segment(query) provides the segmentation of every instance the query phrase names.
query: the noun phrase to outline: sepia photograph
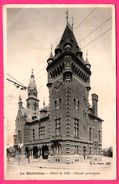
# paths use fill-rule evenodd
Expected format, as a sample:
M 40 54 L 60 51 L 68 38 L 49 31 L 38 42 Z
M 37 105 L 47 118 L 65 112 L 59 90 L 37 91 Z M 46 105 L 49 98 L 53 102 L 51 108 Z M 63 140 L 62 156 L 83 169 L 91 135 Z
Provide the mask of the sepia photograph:
M 3 31 L 4 53 L 4 150 L 4 165 L 5 179 L 10 180 L 106 180 L 116 180 L 116 54 L 115 13 L 115 5 L 94 4 L 74 5 L 30 5 L 26 5 L 4 5 L 3 10 Z

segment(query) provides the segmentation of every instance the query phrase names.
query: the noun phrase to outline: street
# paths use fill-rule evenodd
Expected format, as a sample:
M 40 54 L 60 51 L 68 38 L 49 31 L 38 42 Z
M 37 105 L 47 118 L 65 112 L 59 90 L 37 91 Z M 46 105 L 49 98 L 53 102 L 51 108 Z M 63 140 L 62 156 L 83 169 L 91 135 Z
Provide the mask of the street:
M 112 163 L 112 158 L 107 157 L 103 157 L 101 161 L 97 162 L 90 162 L 89 160 L 85 160 L 82 162 L 75 163 L 71 164 L 61 163 L 50 163 L 46 160 L 38 159 L 30 159 L 30 163 L 28 163 L 28 160 L 24 158 L 23 160 L 23 158 L 19 160 L 18 158 L 10 158 L 8 163 L 7 161 L 7 163 L 5 171 L 5 178 L 8 179 L 14 180 L 34 179 L 39 180 L 43 179 L 47 180 L 54 179 L 62 180 L 64 179 L 79 180 L 86 179 L 84 180 L 93 179 L 114 179 L 114 172 L 115 166 L 114 168 L 114 163 Z M 113 173 L 113 178 L 112 176 Z

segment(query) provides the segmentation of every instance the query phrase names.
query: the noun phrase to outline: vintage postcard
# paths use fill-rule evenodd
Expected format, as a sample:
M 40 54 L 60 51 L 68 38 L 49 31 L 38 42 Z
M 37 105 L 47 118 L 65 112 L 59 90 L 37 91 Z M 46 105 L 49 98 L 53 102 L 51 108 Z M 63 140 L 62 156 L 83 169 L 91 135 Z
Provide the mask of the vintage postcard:
M 18 5 L 4 5 L 3 9 L 4 71 L 4 106 L 5 127 L 4 131 L 5 137 L 5 148 L 4 152 L 5 156 L 5 179 L 10 180 L 116 180 L 116 54 L 115 13 L 115 5 L 104 4 L 64 5 Z

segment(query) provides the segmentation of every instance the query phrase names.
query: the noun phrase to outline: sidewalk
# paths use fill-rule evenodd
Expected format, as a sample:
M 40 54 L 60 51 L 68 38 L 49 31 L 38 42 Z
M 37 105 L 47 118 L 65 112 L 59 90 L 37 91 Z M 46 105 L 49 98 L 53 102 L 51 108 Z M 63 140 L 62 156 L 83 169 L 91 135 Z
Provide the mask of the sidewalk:
M 49 160 L 44 160 L 40 158 L 38 159 L 36 159 L 30 158 L 30 162 L 28 164 L 28 159 L 26 158 L 20 158 L 22 159 L 16 158 L 10 158 L 8 164 L 9 165 L 15 165 L 20 166 L 18 165 L 23 165 L 31 167 L 40 168 L 57 169 L 80 169 L 78 168 L 85 169 L 87 167 L 91 169 L 98 168 L 104 168 L 111 167 L 112 165 L 112 158 L 106 157 L 102 157 L 102 161 L 92 162 L 94 161 L 84 160 L 83 162 L 79 162 L 71 164 L 61 163 L 51 163 L 47 161 Z

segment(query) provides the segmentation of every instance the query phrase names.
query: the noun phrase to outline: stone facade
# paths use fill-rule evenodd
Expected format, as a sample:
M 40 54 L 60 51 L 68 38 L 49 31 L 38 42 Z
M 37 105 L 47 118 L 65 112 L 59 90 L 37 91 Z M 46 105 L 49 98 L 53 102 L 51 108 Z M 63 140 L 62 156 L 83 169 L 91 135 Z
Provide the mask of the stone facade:
M 37 98 L 37 88 L 35 82 L 35 78 L 33 72 L 32 72 L 28 88 L 27 108 L 23 107 L 21 98 L 19 98 L 18 109 L 18 113 L 16 119 L 16 131 L 14 137 L 14 145 L 17 147 L 21 147 L 22 151 L 27 154 L 29 153 L 36 158 L 40 157 L 45 159 L 49 159 L 49 161 L 65 161 L 69 159 L 74 161 L 73 159 L 77 160 L 82 157 L 101 154 L 102 144 L 102 122 L 103 120 L 98 117 L 98 97 L 96 94 L 92 94 L 92 105 L 89 104 L 89 92 L 91 88 L 90 86 L 91 66 L 88 61 L 87 57 L 85 61 L 83 58 L 83 53 L 79 47 L 76 40 L 71 27 L 68 22 L 61 39 L 55 51 L 54 57 L 51 51 L 50 56 L 47 61 L 48 65 L 47 64 L 48 81 L 47 86 L 49 90 L 49 105 L 47 106 L 44 104 L 43 108 L 39 109 L 39 101 Z

